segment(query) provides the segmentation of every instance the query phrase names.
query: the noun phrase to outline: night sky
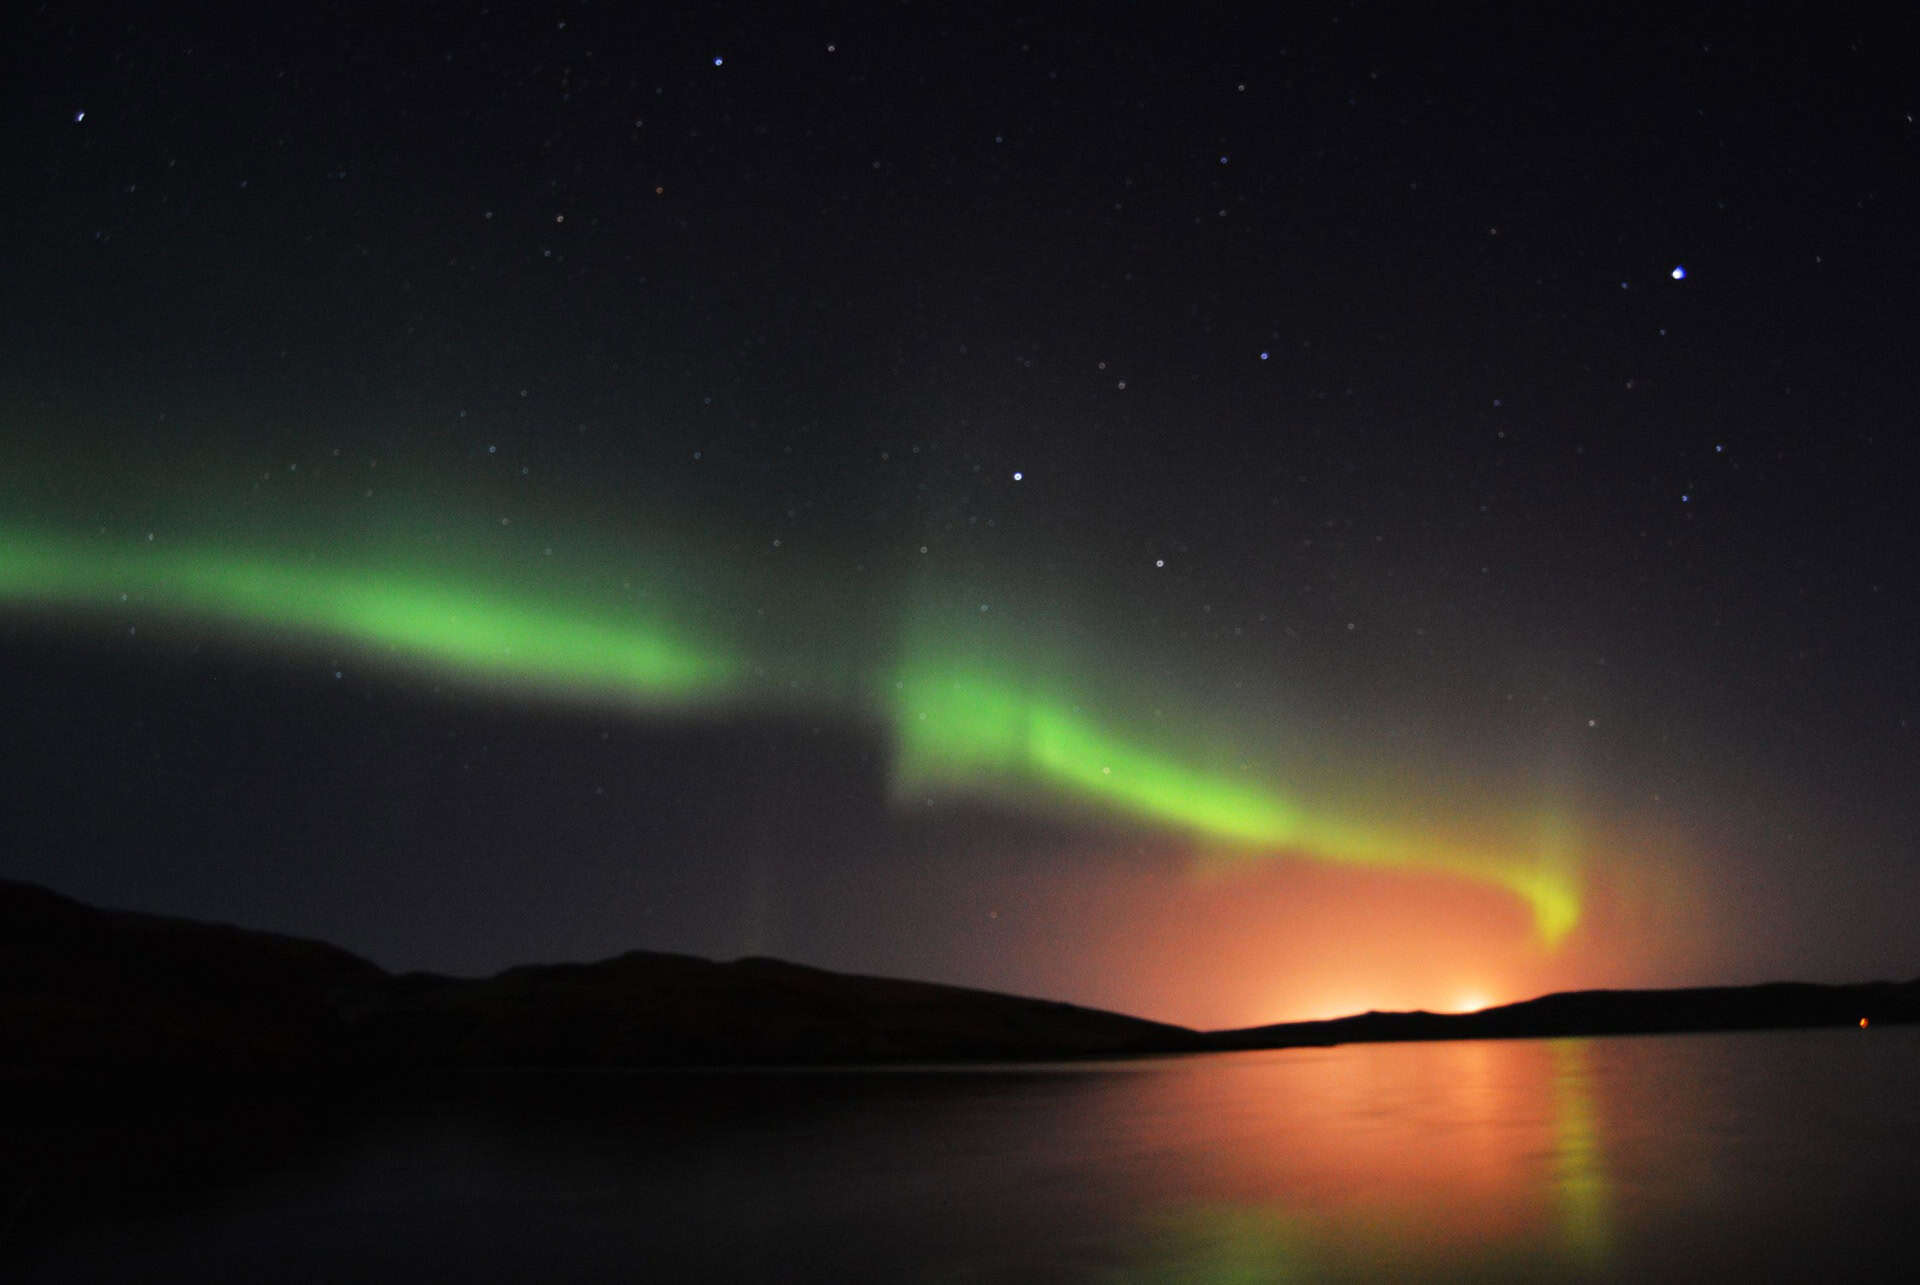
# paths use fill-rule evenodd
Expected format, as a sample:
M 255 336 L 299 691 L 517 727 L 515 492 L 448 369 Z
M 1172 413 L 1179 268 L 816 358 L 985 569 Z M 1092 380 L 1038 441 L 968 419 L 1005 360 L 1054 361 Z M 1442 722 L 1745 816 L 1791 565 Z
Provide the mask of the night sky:
M 1781 22 L 1663 6 L 1658 23 L 1460 7 L 1276 6 L 1248 26 L 1151 7 L 552 5 L 257 10 L 170 20 L 149 6 L 47 5 L 0 33 L 7 111 L 0 230 L 0 872 L 97 902 L 327 938 L 388 966 L 465 973 L 642 948 L 790 960 L 1045 995 L 1206 1027 L 1400 1007 L 1458 1008 L 1564 988 L 1909 977 L 1920 971 L 1920 617 L 1913 523 L 1920 385 L 1920 32 L 1862 26 L 1823 7 Z

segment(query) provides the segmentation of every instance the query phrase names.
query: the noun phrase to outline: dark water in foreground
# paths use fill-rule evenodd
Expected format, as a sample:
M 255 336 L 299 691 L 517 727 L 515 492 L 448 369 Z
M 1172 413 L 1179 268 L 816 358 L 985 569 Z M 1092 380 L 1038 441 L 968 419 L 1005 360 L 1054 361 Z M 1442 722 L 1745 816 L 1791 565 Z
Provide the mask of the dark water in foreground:
M 1605 1039 L 1357 1046 L 1046 1069 L 812 1073 L 467 1075 L 346 1095 L 263 1091 L 152 1104 L 39 1102 L 22 1089 L 7 1106 L 0 1271 L 33 1280 L 393 1280 L 1248 1281 L 1334 1278 L 1907 1279 L 1920 1229 L 1920 1028 Z

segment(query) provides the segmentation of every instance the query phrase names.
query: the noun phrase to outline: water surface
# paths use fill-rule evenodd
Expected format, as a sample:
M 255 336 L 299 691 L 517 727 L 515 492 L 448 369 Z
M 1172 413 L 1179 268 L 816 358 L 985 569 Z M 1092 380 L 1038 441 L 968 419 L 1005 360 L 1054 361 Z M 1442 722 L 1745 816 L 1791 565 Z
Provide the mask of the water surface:
M 1374 1045 L 1053 1067 L 692 1074 L 565 1073 L 463 1075 L 351 1092 L 266 1090 L 142 1101 L 14 1101 L 0 1250 L 30 1280 L 389 1280 L 1251 1281 L 1286 1279 L 1500 1279 L 1899 1278 L 1915 1244 L 1912 1181 L 1920 1148 L 1920 1029 Z

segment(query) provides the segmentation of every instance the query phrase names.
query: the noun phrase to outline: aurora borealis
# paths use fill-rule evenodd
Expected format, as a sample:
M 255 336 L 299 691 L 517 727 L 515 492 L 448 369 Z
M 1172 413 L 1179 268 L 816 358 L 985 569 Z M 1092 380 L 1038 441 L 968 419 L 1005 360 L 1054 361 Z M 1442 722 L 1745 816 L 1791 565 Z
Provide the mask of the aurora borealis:
M 779 706 L 795 699 L 766 677 L 795 671 L 798 657 L 745 657 L 736 651 L 675 636 L 671 627 L 634 625 L 631 608 L 579 615 L 532 592 L 502 598 L 493 582 L 469 585 L 417 569 L 284 561 L 220 550 L 154 548 L 151 539 L 126 551 L 95 541 L 37 537 L 0 542 L 0 601 L 29 606 L 110 610 L 117 607 L 206 620 L 291 644 L 335 643 L 369 659 L 472 681 L 496 681 L 536 695 L 649 710 Z M 1557 944 L 1578 923 L 1578 890 L 1571 869 L 1504 853 L 1449 851 L 1417 836 L 1377 833 L 1360 824 L 1310 813 L 1255 776 L 1203 772 L 1099 724 L 1067 698 L 1028 691 L 990 656 L 944 659 L 902 651 L 890 672 L 851 685 L 874 695 L 873 706 L 818 711 L 850 722 L 883 719 L 899 757 L 891 788 L 896 795 L 946 791 L 1033 803 L 1060 801 L 1177 832 L 1239 853 L 1355 864 L 1426 868 L 1503 887 L 1528 901 L 1544 944 Z M 837 682 L 809 686 L 829 691 L 847 690 Z
M 414 573 L 294 564 L 200 549 L 115 555 L 60 540 L 26 538 L 0 550 L 0 593 L 18 603 L 94 607 L 133 602 L 163 613 L 184 613 L 286 637 L 344 642 L 366 654 L 417 662 L 449 672 L 628 700 L 643 708 L 690 702 L 723 690 L 738 662 L 696 648 L 662 631 L 570 615 L 560 608 L 490 595 Z
M 542 12 L 513 5 L 414 21 L 154 25 L 98 6 L 22 19 L 0 293 L 0 655 L 10 679 L 0 871 L 92 901 L 328 938 L 392 967 L 469 971 L 650 948 L 960 982 L 1214 1026 L 1517 998 L 1554 989 L 1908 976 L 1920 869 L 1920 674 L 1911 523 L 1916 109 L 1894 39 L 1678 17 L 1654 34 L 1568 15 L 1505 25 L 1292 8 L 1255 34 L 1129 11 L 1091 30 L 1029 11 L 902 15 Z

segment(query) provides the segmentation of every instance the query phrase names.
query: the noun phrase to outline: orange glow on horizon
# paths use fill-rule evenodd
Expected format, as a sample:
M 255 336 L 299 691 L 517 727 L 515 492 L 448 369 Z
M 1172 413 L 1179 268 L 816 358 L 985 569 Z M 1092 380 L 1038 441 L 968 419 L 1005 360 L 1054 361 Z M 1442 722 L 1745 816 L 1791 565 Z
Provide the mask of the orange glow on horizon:
M 1630 887 L 1597 884 L 1580 928 L 1556 949 L 1542 948 L 1526 909 L 1505 893 L 1433 873 L 1329 867 L 1304 861 L 1245 865 L 1201 881 L 1190 877 L 1193 854 L 1181 845 L 1061 848 L 1046 844 L 993 878 L 967 888 L 983 907 L 1020 907 L 981 935 L 964 977 L 967 984 L 1019 992 L 1044 972 L 1046 993 L 1055 998 L 1211 1031 L 1336 1019 L 1372 1012 L 1472 1012 L 1562 991 L 1669 984 L 1674 975 L 1698 975 L 1711 938 L 1697 920 L 1648 911 L 1648 899 Z
M 1346 998 L 1331 998 L 1304 1008 L 1293 1006 L 1288 1016 L 1272 1020 L 1279 1022 L 1335 1020 L 1375 1012 L 1409 1012 L 1421 1009 L 1440 1014 L 1465 1014 L 1479 1012 L 1514 1000 L 1495 1000 L 1485 991 L 1460 992 L 1448 1003 L 1423 1002 L 1417 999 L 1402 999 L 1389 997 L 1411 992 L 1397 986 L 1390 993 Z

